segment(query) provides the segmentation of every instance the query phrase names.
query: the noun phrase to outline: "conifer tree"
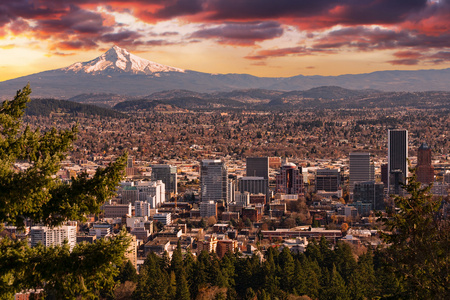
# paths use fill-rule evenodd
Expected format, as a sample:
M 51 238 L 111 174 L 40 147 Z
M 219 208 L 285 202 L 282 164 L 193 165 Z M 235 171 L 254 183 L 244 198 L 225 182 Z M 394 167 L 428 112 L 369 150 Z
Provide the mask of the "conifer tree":
M 176 291 L 175 298 L 181 300 L 189 300 L 190 298 L 190 294 L 187 279 L 186 281 L 186 277 L 184 273 L 184 270 L 180 270 L 177 276 Z
M 31 90 L 28 85 L 17 92 L 13 100 L 2 102 L 0 109 L 0 224 L 8 224 L 23 228 L 27 220 L 49 226 L 57 226 L 68 220 L 77 221 L 84 221 L 87 214 L 99 213 L 101 205 L 115 194 L 115 190 L 122 176 L 126 161 L 126 156 L 120 157 L 117 161 L 106 168 L 99 168 L 91 179 L 85 172 L 72 180 L 71 184 L 63 183 L 54 176 L 60 168 L 60 163 L 65 157 L 76 137 L 77 129 L 63 130 L 52 129 L 42 134 L 39 129 L 34 130 L 22 124 L 22 118 Z M 110 240 L 99 240 L 92 244 L 79 244 L 70 252 L 68 245 L 51 247 L 38 246 L 33 248 L 28 247 L 26 241 L 12 240 L 6 237 L 0 239 L 0 294 L 6 298 L 24 289 L 32 289 L 44 287 L 46 294 L 57 298 L 94 297 L 112 292 L 114 285 L 114 279 L 124 261 L 124 253 L 127 247 L 128 239 L 124 233 Z M 29 169 L 18 171 L 13 167 L 18 160 L 29 163 Z
M 443 201 L 439 198 L 434 198 L 430 192 L 431 186 L 423 187 L 416 179 L 414 169 L 413 176 L 408 179 L 408 183 L 404 186 L 407 196 L 403 197 L 395 196 L 394 201 L 397 211 L 389 210 L 389 218 L 383 219 L 389 233 L 383 233 L 382 236 L 385 242 L 390 245 L 383 253 L 387 259 L 387 264 L 393 268 L 401 282 L 405 284 L 404 297 L 415 299 L 450 299 L 450 218 L 444 214 L 441 208 Z

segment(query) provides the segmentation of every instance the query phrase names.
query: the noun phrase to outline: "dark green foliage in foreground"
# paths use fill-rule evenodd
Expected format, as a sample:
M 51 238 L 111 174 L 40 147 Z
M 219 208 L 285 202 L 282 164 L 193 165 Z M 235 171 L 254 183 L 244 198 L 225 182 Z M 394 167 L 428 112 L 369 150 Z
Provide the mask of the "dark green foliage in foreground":
M 34 99 L 28 103 L 25 112 L 27 115 L 36 116 L 48 116 L 52 113 L 63 113 L 76 116 L 97 116 L 101 117 L 122 118 L 126 118 L 127 115 L 117 111 L 107 108 L 94 105 L 87 104 L 83 104 L 65 100 L 49 99 Z
M 0 109 L 0 224 L 4 223 L 22 228 L 27 220 L 50 226 L 57 226 L 68 220 L 84 220 L 86 214 L 99 213 L 101 205 L 115 194 L 116 187 L 121 179 L 126 160 L 125 155 L 106 168 L 99 168 L 91 179 L 85 173 L 73 180 L 71 184 L 63 183 L 53 176 L 59 170 L 61 162 L 76 136 L 77 128 L 59 131 L 55 129 L 42 134 L 39 130 L 32 131 L 29 127 L 23 129 L 21 117 L 29 100 L 30 89 L 27 85 L 22 91 L 18 91 L 14 99 L 2 103 Z M 95 298 L 111 293 L 115 283 L 114 278 L 118 273 L 124 259 L 124 252 L 128 244 L 128 238 L 123 233 L 109 240 L 99 240 L 92 244 L 79 244 L 70 252 L 68 246 L 54 247 L 38 246 L 30 249 L 25 241 L 12 240 L 6 237 L 0 239 L 0 299 L 10 299 L 15 293 L 25 289 L 44 288 L 46 294 L 56 299 L 72 299 L 79 297 L 86 299 Z M 19 171 L 13 165 L 19 160 L 30 164 L 29 168 Z
M 391 268 L 395 271 L 396 279 L 405 284 L 402 296 L 409 299 L 450 299 L 450 221 L 441 209 L 442 199 L 434 199 L 429 191 L 432 187 L 422 187 L 412 176 L 404 189 L 411 196 L 405 197 L 396 197 L 394 201 L 400 212 L 396 213 L 391 212 L 391 217 L 385 220 L 386 228 L 393 234 L 383 234 L 383 238 L 391 246 L 385 250 L 384 262 L 387 268 Z

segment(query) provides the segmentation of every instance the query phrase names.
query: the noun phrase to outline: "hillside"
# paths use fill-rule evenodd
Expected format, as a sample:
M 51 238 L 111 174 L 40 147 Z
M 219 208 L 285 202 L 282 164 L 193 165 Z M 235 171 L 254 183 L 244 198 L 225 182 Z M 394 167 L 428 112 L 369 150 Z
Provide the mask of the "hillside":
M 50 116 L 51 113 L 68 114 L 78 116 L 97 116 L 102 117 L 121 118 L 125 118 L 128 116 L 125 114 L 111 109 L 103 108 L 99 107 L 95 105 L 76 103 L 71 101 L 51 99 L 32 99 L 27 105 L 27 107 L 25 111 L 26 115 Z

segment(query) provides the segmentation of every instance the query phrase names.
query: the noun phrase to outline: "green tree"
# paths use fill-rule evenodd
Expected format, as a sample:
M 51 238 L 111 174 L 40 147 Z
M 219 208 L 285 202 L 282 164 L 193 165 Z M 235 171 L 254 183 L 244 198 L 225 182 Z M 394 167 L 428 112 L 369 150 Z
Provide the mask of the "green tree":
M 329 284 L 325 288 L 325 292 L 321 295 L 320 299 L 329 299 L 342 300 L 346 300 L 350 299 L 344 280 L 338 272 L 335 266 L 334 265 L 331 272 L 331 276 Z
M 133 265 L 130 260 L 127 260 L 122 266 L 120 269 L 120 273 L 118 275 L 115 279 L 121 282 L 121 283 L 125 283 L 126 281 L 137 282 L 138 278 L 135 267 Z
M 289 293 L 293 291 L 294 276 L 295 268 L 294 260 L 288 247 L 284 247 L 280 255 L 279 254 L 280 275 L 279 273 L 280 281 L 280 288 Z
M 382 237 L 386 243 L 390 245 L 384 252 L 389 266 L 393 268 L 398 277 L 405 285 L 404 297 L 412 299 L 450 299 L 450 220 L 440 210 L 442 199 L 433 198 L 430 192 L 431 187 L 422 187 L 413 174 L 404 188 L 408 196 L 404 197 L 395 196 L 394 201 L 397 211 L 389 210 L 389 218 L 383 219 L 389 233 L 383 233 Z
M 190 299 L 190 295 L 188 283 L 186 279 L 186 277 L 183 270 L 181 270 L 178 274 L 176 278 L 176 293 L 175 295 L 176 299 L 184 300 L 188 300 Z
M 23 126 L 22 119 L 31 91 L 28 85 L 23 90 L 19 90 L 13 100 L 2 102 L 0 109 L 0 224 L 8 224 L 23 228 L 27 220 L 49 226 L 57 226 L 68 220 L 85 220 L 86 214 L 100 213 L 100 206 L 115 194 L 115 190 L 122 176 L 126 161 L 126 156 L 120 157 L 117 161 L 106 168 L 99 168 L 91 179 L 85 172 L 72 180 L 71 184 L 63 183 L 54 176 L 76 136 L 77 127 L 67 130 L 52 129 L 42 134 L 38 129 L 33 131 L 27 126 Z M 92 244 L 79 244 L 70 252 L 68 245 L 57 247 L 44 247 L 40 245 L 30 249 L 25 242 L 4 238 L 0 239 L 0 295 L 7 298 L 20 290 L 44 287 L 46 294 L 62 299 L 79 297 L 94 298 L 102 294 L 112 293 L 114 286 L 114 279 L 123 263 L 124 255 L 129 239 L 123 233 L 110 240 L 100 240 Z M 21 171 L 15 170 L 14 165 L 18 160 L 30 163 L 29 169 Z

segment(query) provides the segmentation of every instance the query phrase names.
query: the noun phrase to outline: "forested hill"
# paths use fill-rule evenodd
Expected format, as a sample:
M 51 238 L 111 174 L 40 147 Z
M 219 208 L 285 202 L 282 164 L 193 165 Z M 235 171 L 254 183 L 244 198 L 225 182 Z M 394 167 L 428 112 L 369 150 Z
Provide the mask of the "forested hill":
M 63 100 L 49 99 L 32 99 L 28 104 L 25 112 L 27 115 L 31 115 L 48 116 L 53 113 L 67 114 L 81 116 L 81 115 L 88 116 L 113 117 L 111 118 L 126 118 L 127 115 L 117 111 L 110 109 L 88 104 L 83 104 L 70 101 Z

